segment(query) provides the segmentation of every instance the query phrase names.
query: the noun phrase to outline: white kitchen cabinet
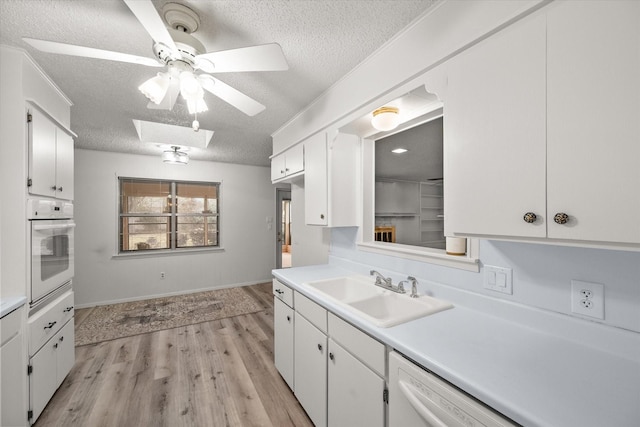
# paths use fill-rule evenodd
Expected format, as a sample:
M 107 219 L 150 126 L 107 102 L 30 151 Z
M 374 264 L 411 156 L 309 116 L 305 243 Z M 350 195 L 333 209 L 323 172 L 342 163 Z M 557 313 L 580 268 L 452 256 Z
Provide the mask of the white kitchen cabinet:
M 294 365 L 295 375 L 294 380 L 296 397 L 316 427 L 327 426 L 327 336 L 299 313 L 296 313 L 294 347 L 295 345 L 295 361 Z
M 29 171 L 28 186 L 29 194 L 54 197 L 73 201 L 74 193 L 74 145 L 72 135 L 47 114 L 34 105 L 32 103 L 28 110 L 29 144 Z
M 514 24 L 455 57 L 447 65 L 448 83 L 444 107 L 444 147 L 445 235 L 470 234 L 545 237 L 545 89 L 546 83 L 545 50 L 545 16 L 538 15 Z M 540 219 L 534 225 L 524 222 L 523 217 L 526 212 L 536 212 Z
M 23 337 L 24 308 L 20 307 L 3 317 L 0 321 L 0 385 L 1 389 L 0 394 L 0 426 L 25 426 L 27 421 L 27 415 L 25 402 L 26 390 L 26 381 L 25 360 Z
M 74 336 L 74 322 L 72 318 L 34 355 L 30 359 L 30 368 L 31 372 L 29 376 L 30 388 L 30 397 L 31 423 L 35 422 L 53 395 L 73 366 L 75 359 Z
M 384 345 L 333 314 L 297 291 L 294 295 L 295 310 L 294 345 L 294 375 L 295 395 L 313 422 L 317 426 L 339 426 L 354 425 L 383 426 L 385 418 L 385 405 L 383 401 L 385 390 L 386 350 Z M 277 337 L 282 329 L 276 331 L 275 343 L 284 338 Z
M 271 158 L 271 178 L 272 182 L 279 182 L 285 180 L 285 178 L 292 178 L 300 175 L 300 173 L 304 171 L 304 144 L 299 144 L 292 147 L 280 154 Z
M 385 425 L 385 408 L 384 399 L 385 391 L 386 351 L 384 345 L 333 314 L 329 314 L 328 327 L 330 337 L 329 345 L 327 377 L 328 387 L 328 426 L 352 426 L 359 425 L 373 427 Z
M 448 86 L 445 106 L 445 235 L 481 235 L 514 238 L 532 238 L 577 241 L 593 244 L 640 244 L 640 229 L 636 219 L 640 213 L 640 199 L 636 196 L 640 181 L 640 169 L 637 165 L 640 154 L 640 54 L 640 2 L 590 1 L 586 2 L 555 2 L 452 59 L 447 66 Z
M 274 308 L 274 363 L 277 369 L 290 388 L 294 390 L 294 325 L 293 293 L 291 289 L 273 278 Z
M 359 153 L 360 141 L 358 136 L 349 134 L 320 132 L 304 141 L 305 175 L 305 224 L 310 225 L 316 225 L 333 227 L 358 226 L 358 178 L 360 171 Z
M 547 228 L 549 238 L 607 242 L 640 243 L 640 195 L 640 1 L 583 1 L 579 2 L 554 2 L 547 9 L 547 200 Z M 567 224 L 556 224 L 553 219 L 557 213 L 565 213 L 569 216 Z

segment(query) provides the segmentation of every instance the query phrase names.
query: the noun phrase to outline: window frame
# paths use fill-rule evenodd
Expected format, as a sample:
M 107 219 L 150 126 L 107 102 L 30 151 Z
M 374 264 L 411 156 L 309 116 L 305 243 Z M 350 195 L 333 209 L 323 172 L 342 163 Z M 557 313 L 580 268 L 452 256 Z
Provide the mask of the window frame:
M 209 181 L 199 181 L 153 178 L 148 178 L 117 176 L 117 205 L 116 256 L 124 256 L 158 254 L 167 254 L 179 252 L 206 251 L 223 250 L 221 243 L 221 182 Z M 167 212 L 135 213 L 123 213 L 123 201 L 122 186 L 125 181 L 154 183 L 160 185 L 164 183 L 169 185 L 170 204 L 171 210 Z M 170 247 L 162 248 L 134 249 L 124 249 L 125 244 L 124 219 L 128 217 L 170 218 L 167 223 L 168 229 L 167 233 Z M 204 185 L 215 187 L 216 208 L 209 213 L 179 213 L 177 207 L 179 184 Z M 182 246 L 178 246 L 178 232 L 179 218 L 189 218 L 201 217 L 206 230 L 211 223 L 208 218 L 215 218 L 215 232 L 217 234 L 216 245 Z M 207 207 L 205 200 L 205 210 L 212 210 Z M 205 230 L 204 242 L 207 242 Z

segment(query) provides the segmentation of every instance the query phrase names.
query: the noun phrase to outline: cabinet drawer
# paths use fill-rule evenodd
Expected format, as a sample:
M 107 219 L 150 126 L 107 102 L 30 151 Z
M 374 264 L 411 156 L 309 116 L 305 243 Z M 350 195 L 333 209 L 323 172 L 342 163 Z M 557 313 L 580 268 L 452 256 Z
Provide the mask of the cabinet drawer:
M 295 294 L 295 310 L 304 317 L 325 334 L 327 333 L 327 310 L 303 295 L 297 292 Z
M 0 320 L 0 346 L 3 345 L 10 340 L 21 331 L 22 323 L 23 307 L 19 307 L 19 308 L 15 310 L 8 314 Z
M 28 319 L 29 343 L 29 354 L 32 355 L 64 325 L 68 320 L 74 316 L 74 295 L 71 290 L 62 295 L 32 317 Z
M 293 293 L 292 289 L 278 281 L 277 279 L 273 279 L 273 292 L 274 296 L 275 296 L 281 300 L 290 307 L 293 307 Z
M 329 313 L 328 318 L 329 335 L 334 340 L 346 348 L 357 358 L 382 377 L 385 378 L 385 345 L 378 341 L 331 313 Z

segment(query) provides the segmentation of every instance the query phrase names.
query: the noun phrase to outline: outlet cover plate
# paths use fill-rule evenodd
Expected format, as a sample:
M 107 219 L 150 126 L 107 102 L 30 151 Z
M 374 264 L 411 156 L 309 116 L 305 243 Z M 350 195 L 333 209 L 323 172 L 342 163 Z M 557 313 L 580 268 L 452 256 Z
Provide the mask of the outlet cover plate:
M 512 270 L 509 268 L 486 265 L 484 267 L 484 288 L 510 295 L 512 294 Z
M 571 280 L 571 312 L 573 313 L 598 319 L 604 319 L 604 285 L 599 283 L 594 283 L 576 280 Z

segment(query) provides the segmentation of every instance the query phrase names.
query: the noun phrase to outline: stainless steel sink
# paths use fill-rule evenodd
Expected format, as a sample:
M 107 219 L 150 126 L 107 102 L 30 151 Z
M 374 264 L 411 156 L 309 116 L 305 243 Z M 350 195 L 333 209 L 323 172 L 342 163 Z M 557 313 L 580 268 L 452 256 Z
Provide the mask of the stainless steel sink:
M 394 326 L 453 307 L 451 303 L 427 296 L 421 296 L 417 298 L 412 298 L 407 294 L 401 294 L 375 286 L 371 277 L 359 275 L 356 275 L 304 283 L 309 287 L 322 293 L 339 305 L 379 327 L 385 328 Z

